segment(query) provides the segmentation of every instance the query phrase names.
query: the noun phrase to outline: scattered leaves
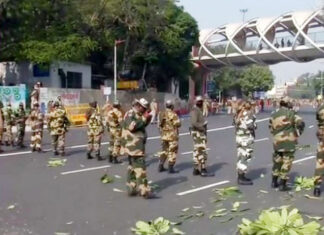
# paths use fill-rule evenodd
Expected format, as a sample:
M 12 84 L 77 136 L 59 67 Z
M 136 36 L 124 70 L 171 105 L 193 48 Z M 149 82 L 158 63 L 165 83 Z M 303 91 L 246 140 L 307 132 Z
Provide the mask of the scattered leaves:
M 241 192 L 238 187 L 226 187 L 228 188 L 216 189 L 216 193 L 223 198 L 226 198 L 236 196 L 241 194 Z
M 136 227 L 131 229 L 134 234 L 141 235 L 159 235 L 166 234 L 170 232 L 175 235 L 181 235 L 186 234 L 176 228 L 171 228 L 172 225 L 170 221 L 161 217 L 158 218 L 149 222 L 139 221 L 136 223 Z
M 56 167 L 65 166 L 65 165 L 67 161 L 67 159 L 57 158 L 50 158 L 48 162 L 48 165 L 46 166 L 51 167 Z
M 114 182 L 114 179 L 111 177 L 107 175 L 109 174 L 104 174 L 101 178 L 101 182 L 104 184 L 106 184 Z
M 269 192 L 265 190 L 259 190 L 259 192 L 264 194 L 268 194 Z
M 309 223 L 305 224 L 301 215 L 297 209 L 295 209 L 288 211 L 287 207 L 282 207 L 281 211 L 273 210 L 273 208 L 266 210 L 262 211 L 259 217 L 256 221 L 251 221 L 245 218 L 242 219 L 242 223 L 238 227 L 241 235 L 260 234 L 286 234 L 295 235 L 314 234 L 318 234 L 320 228 L 320 224 L 314 221 Z
M 15 209 L 16 205 L 14 204 L 10 205 L 6 208 L 9 210 L 11 210 Z
M 316 179 L 312 178 L 309 178 L 301 176 L 300 177 L 296 177 L 295 182 L 295 191 L 298 192 L 302 190 L 303 189 L 308 191 L 314 188 L 315 187 L 314 180 Z

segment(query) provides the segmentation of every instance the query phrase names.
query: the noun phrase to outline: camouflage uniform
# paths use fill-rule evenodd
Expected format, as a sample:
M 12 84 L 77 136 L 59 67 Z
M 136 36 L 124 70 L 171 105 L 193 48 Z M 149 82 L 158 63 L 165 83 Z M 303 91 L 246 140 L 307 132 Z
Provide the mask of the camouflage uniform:
M 40 111 L 37 104 L 34 105 L 34 110 L 30 113 L 29 120 L 30 118 L 31 132 L 31 141 L 30 146 L 33 152 L 34 151 L 41 151 L 42 138 L 43 134 L 43 130 L 44 116 Z
M 207 155 L 207 123 L 200 108 L 196 106 L 194 106 L 191 112 L 191 134 L 193 139 L 194 145 L 193 158 L 194 164 L 194 168 L 197 169 L 203 169 L 206 167 Z
M 150 123 L 150 119 L 145 116 L 136 109 L 134 106 L 126 115 L 123 123 L 123 127 L 122 134 L 125 141 L 125 153 L 129 156 L 130 164 L 128 167 L 127 178 L 127 187 L 129 195 L 139 194 L 144 197 L 145 197 L 151 193 L 151 189 L 148 183 L 146 172 L 145 155 L 145 147 L 147 136 L 145 128 Z
M 204 117 L 208 117 L 209 112 L 210 104 L 209 100 L 205 99 L 203 102 L 203 115 Z
M 103 125 L 102 118 L 100 114 L 95 108 L 91 108 L 88 115 L 88 120 L 87 125 L 88 123 L 88 129 L 87 133 L 88 137 L 88 154 L 92 154 L 91 153 L 93 150 L 98 158 L 100 156 L 100 152 L 101 138 L 104 130 Z
M 121 145 L 122 127 L 123 115 L 120 109 L 116 107 L 115 107 L 107 113 L 107 123 L 108 131 L 110 136 L 110 140 L 108 150 L 108 152 L 110 159 L 119 157 L 121 153 Z
M 40 90 L 38 86 L 36 84 L 31 94 L 31 108 L 33 109 L 36 103 L 37 105 L 39 101 L 39 96 Z
M 4 116 L 5 121 L 4 130 L 5 128 L 4 137 L 4 141 L 6 144 L 7 145 L 12 145 L 14 144 L 13 139 L 12 126 L 13 128 L 14 122 L 15 117 L 12 109 L 11 106 L 5 109 Z
M 318 109 L 317 113 L 318 127 L 317 136 L 319 141 L 317 151 L 316 169 L 315 172 L 315 185 L 319 187 L 323 181 L 324 173 L 324 104 L 322 104 Z
M 256 124 L 255 122 L 256 118 L 252 113 L 252 111 L 247 110 L 243 109 L 242 111 L 238 113 L 234 120 L 234 122 L 236 129 L 236 133 L 237 155 L 238 158 L 237 163 L 237 169 L 239 174 L 242 173 L 242 174 L 247 172 L 248 167 L 250 160 L 251 162 L 253 151 L 253 146 L 255 135 Z
M 285 107 L 280 107 L 278 111 L 274 112 L 271 116 L 270 123 L 270 130 L 273 136 L 273 145 L 274 149 L 273 160 L 273 169 L 272 173 L 274 177 L 278 177 L 282 180 L 286 181 L 289 179 L 288 174 L 290 171 L 294 158 L 294 154 L 296 150 L 297 141 L 298 137 L 302 134 L 305 125 L 302 119 L 291 110 Z
M 56 106 L 53 111 L 49 114 L 49 122 L 50 134 L 52 137 L 53 150 L 56 156 L 58 153 L 63 156 L 64 155 L 65 135 L 66 131 L 67 133 L 67 127 L 69 124 L 69 122 L 67 118 L 66 112 L 64 109 L 57 107 L 58 105 L 57 103 Z
M 178 151 L 178 147 L 179 133 L 178 128 L 180 128 L 181 124 L 180 120 L 178 116 L 172 109 L 168 108 L 167 107 L 165 111 L 160 113 L 159 120 L 160 120 L 159 127 L 161 131 L 162 146 L 162 150 L 159 154 L 160 158 L 160 163 L 163 167 L 164 162 L 165 164 L 166 159 L 168 159 L 169 166 L 174 166 L 176 162 L 177 153 Z
M 17 133 L 17 145 L 23 147 L 23 140 L 25 135 L 25 131 L 26 123 L 25 125 L 26 119 L 26 113 L 23 106 L 21 108 L 20 106 L 18 110 L 15 114 L 16 121 Z

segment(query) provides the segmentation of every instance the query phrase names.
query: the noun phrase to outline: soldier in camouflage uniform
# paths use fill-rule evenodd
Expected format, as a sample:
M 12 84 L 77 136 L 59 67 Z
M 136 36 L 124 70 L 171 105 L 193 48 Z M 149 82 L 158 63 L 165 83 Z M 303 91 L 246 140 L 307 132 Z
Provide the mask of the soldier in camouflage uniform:
M 17 131 L 17 145 L 22 148 L 25 147 L 23 143 L 24 138 L 25 134 L 25 130 L 26 124 L 25 125 L 26 119 L 26 113 L 24 108 L 24 104 L 22 103 L 19 104 L 19 108 L 18 110 L 15 114 L 16 123 Z
M 113 109 L 109 110 L 107 114 L 107 126 L 110 137 L 109 145 L 108 150 L 108 154 L 109 162 L 116 164 L 118 164 L 122 162 L 118 160 L 119 155 L 120 157 L 121 147 L 122 126 L 123 116 L 119 101 L 115 101 L 113 104 Z
M 86 115 L 88 128 L 87 134 L 88 136 L 88 150 L 87 155 L 88 159 L 94 159 L 91 155 L 92 151 L 94 151 L 96 156 L 98 160 L 103 160 L 105 159 L 100 156 L 100 148 L 102 135 L 104 131 L 104 129 L 101 115 L 99 111 L 97 109 L 97 102 L 93 102 L 89 104 L 91 108 L 88 111 Z
M 63 108 L 60 107 L 58 102 L 56 101 L 53 106 L 54 109 L 50 112 L 49 117 L 48 125 L 50 130 L 50 135 L 52 136 L 52 140 L 54 155 L 59 155 L 64 156 L 65 152 L 64 153 L 65 139 L 65 134 L 66 134 L 69 123 L 66 112 Z
M 253 145 L 255 137 L 256 124 L 255 122 L 256 118 L 252 111 L 252 107 L 250 102 L 243 102 L 239 107 L 237 112 L 234 118 L 234 124 L 236 132 L 237 155 L 238 159 L 237 163 L 238 179 L 238 184 L 243 185 L 253 185 L 252 179 L 246 178 L 245 174 L 247 173 L 249 163 L 252 158 L 253 149 Z
M 30 146 L 33 152 L 36 151 L 41 152 L 41 148 L 43 132 L 44 115 L 40 112 L 38 103 L 34 103 L 34 107 L 29 116 L 31 129 L 31 141 Z
M 197 96 L 195 100 L 196 104 L 193 108 L 190 114 L 191 118 L 191 126 L 190 131 L 193 139 L 194 145 L 193 157 L 194 165 L 193 175 L 200 175 L 204 177 L 211 176 L 215 175 L 212 173 L 208 173 L 206 168 L 207 162 L 206 164 L 207 158 L 207 122 L 203 114 L 203 100 L 201 96 Z
M 148 183 L 146 171 L 145 154 L 145 146 L 147 138 L 146 130 L 146 126 L 150 124 L 151 118 L 148 108 L 148 102 L 143 98 L 136 101 L 132 109 L 128 111 L 124 118 L 123 127 L 123 137 L 125 140 L 125 153 L 129 156 L 130 165 L 128 166 L 127 177 L 127 187 L 129 196 L 134 196 L 139 194 L 145 198 L 150 198 L 154 196 Z
M 7 146 L 11 145 L 14 146 L 13 136 L 12 129 L 12 128 L 14 124 L 14 120 L 15 118 L 14 113 L 12 109 L 10 102 L 7 106 L 6 110 L 5 108 L 4 117 L 5 122 L 4 129 L 5 129 L 4 138 L 5 145 Z
M 35 104 L 39 102 L 39 98 L 40 92 L 41 84 L 42 83 L 38 82 L 34 85 L 34 88 L 31 94 L 31 108 L 33 109 Z
M 169 173 L 173 174 L 174 173 L 179 173 L 174 168 L 176 161 L 177 154 L 178 150 L 179 130 L 181 123 L 179 118 L 177 114 L 173 111 L 174 105 L 172 101 L 168 100 L 166 103 L 166 110 L 161 112 L 159 116 L 159 126 L 161 133 L 162 146 L 162 150 L 159 154 L 160 160 L 158 171 L 161 172 L 165 171 L 164 164 L 168 158 L 168 167 Z
M 318 127 L 317 136 L 319 141 L 317 149 L 316 169 L 315 170 L 315 182 L 314 196 L 319 197 L 321 194 L 321 183 L 323 182 L 324 172 L 324 104 L 321 96 L 319 100 L 320 105 L 317 111 L 316 117 L 318 122 Z
M 286 191 L 290 188 L 287 187 L 288 175 L 292 166 L 294 158 L 294 154 L 296 150 L 297 140 L 304 130 L 305 124 L 302 119 L 302 118 L 295 114 L 295 112 L 289 109 L 289 102 L 288 98 L 285 98 L 280 101 L 280 106 L 279 110 L 274 112 L 271 116 L 270 121 L 270 130 L 273 136 L 273 145 L 274 149 L 273 160 L 272 183 L 272 187 L 275 188 L 279 187 L 279 191 Z M 278 179 L 280 179 L 279 185 L 278 182 Z

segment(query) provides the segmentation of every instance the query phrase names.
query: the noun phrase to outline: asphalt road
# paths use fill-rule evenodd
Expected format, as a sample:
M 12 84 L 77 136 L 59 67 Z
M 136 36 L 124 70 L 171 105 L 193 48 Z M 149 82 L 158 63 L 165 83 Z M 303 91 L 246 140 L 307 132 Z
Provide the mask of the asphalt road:
M 254 180 L 254 186 L 240 186 L 241 195 L 218 203 L 211 202 L 216 196 L 212 189 L 236 186 L 236 174 L 235 169 L 236 153 L 232 117 L 225 115 L 209 116 L 208 148 L 209 146 L 209 170 L 215 172 L 215 177 L 203 178 L 192 175 L 192 140 L 188 133 L 188 120 L 184 119 L 182 123 L 179 153 L 176 168 L 180 170 L 180 174 L 157 173 L 158 160 L 154 155 L 160 148 L 159 134 L 155 125 L 148 128 L 149 138 L 147 148 L 148 177 L 156 186 L 159 199 L 145 200 L 141 198 L 128 198 L 125 192 L 126 161 L 121 165 L 111 165 L 106 161 L 86 160 L 86 129 L 71 129 L 67 135 L 66 166 L 51 168 L 46 165 L 52 155 L 49 136 L 45 130 L 44 153 L 31 153 L 28 148 L 23 150 L 4 147 L 5 153 L 0 155 L 0 234 L 11 235 L 31 234 L 40 235 L 51 235 L 59 232 L 80 235 L 131 235 L 130 229 L 139 220 L 147 221 L 161 216 L 176 222 L 181 221 L 182 209 L 194 206 L 188 213 L 194 214 L 200 211 L 205 212 L 203 217 L 192 217 L 184 221 L 178 228 L 190 235 L 235 234 L 237 227 L 243 217 L 254 219 L 262 209 L 286 205 L 290 205 L 309 215 L 324 216 L 323 201 L 307 199 L 304 194 L 313 192 L 288 193 L 278 192 L 270 188 L 272 145 L 268 125 L 269 112 L 258 115 L 258 129 L 256 134 L 255 155 L 248 176 Z M 300 139 L 300 145 L 311 144 L 311 148 L 296 152 L 296 161 L 291 173 L 291 182 L 298 175 L 311 177 L 314 171 L 315 161 L 316 130 L 315 113 L 308 107 L 300 113 L 306 123 L 306 131 Z M 209 219 L 209 215 L 216 209 L 224 208 L 231 209 L 233 201 L 245 201 L 242 207 L 250 210 L 240 213 L 230 213 L 224 217 Z M 100 177 L 107 172 L 116 179 L 110 184 L 101 184 Z M 102 146 L 102 155 L 107 154 L 107 143 Z

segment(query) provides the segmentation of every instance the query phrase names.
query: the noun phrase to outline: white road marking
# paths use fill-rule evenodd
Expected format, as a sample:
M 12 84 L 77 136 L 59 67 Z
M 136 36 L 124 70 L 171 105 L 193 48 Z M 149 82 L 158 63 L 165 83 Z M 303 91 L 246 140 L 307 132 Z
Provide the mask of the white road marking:
M 63 172 L 59 173 L 62 175 L 66 175 L 78 173 L 83 172 L 91 171 L 101 169 L 108 168 L 112 166 L 110 165 L 105 165 L 103 166 L 95 167 L 82 169 L 71 171 Z
M 0 154 L 0 157 L 11 156 L 19 155 L 23 155 L 33 153 L 30 151 L 27 151 L 23 152 L 18 152 L 10 153 Z M 234 128 L 234 126 L 225 126 L 227 127 L 216 128 L 207 130 L 207 132 L 213 132 L 230 129 Z M 67 146 L 66 149 L 71 149 L 84 148 L 88 146 L 85 144 L 83 145 Z M 148 140 L 153 140 L 160 139 L 160 136 L 155 136 L 151 137 L 148 137 Z M 185 136 L 190 135 L 189 131 L 184 133 L 180 133 L 179 136 Z M 263 119 L 258 120 L 255 122 L 262 122 L 268 120 L 269 120 L 269 118 L 265 118 Z M 107 145 L 110 143 L 108 142 L 103 142 L 102 145 Z M 50 150 L 52 149 L 47 149 L 43 151 L 46 152 L 52 151 Z
M 175 194 L 178 196 L 182 196 L 196 192 L 211 188 L 216 186 L 223 185 L 231 182 L 227 180 L 224 180 L 226 181 L 222 181 L 217 183 L 212 184 L 197 188 L 182 192 Z
M 269 140 L 269 138 L 261 138 L 263 139 L 258 139 L 253 142 L 257 142 L 255 143 L 265 141 Z
M 298 160 L 293 161 L 294 164 L 297 163 L 303 162 L 309 160 L 316 158 L 316 156 L 308 156 L 310 157 L 306 157 Z
M 185 152 L 181 153 L 181 155 L 185 155 L 192 154 L 194 152 L 192 151 L 187 151 L 189 152 Z M 211 150 L 209 149 L 211 148 L 207 148 L 207 151 Z
M 312 129 L 314 126 L 314 125 L 312 125 L 308 127 L 310 128 L 308 129 Z

